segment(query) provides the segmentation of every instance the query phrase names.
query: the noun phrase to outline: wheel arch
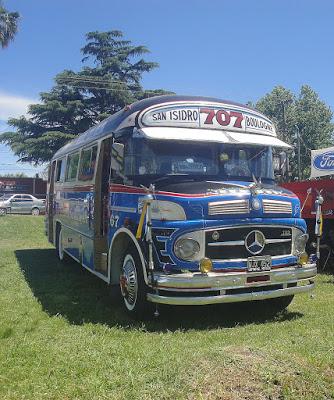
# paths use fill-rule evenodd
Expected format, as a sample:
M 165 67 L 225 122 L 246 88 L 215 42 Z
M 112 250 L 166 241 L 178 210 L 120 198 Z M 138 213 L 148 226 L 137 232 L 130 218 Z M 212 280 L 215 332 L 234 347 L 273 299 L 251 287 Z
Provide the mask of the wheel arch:
M 122 267 L 122 263 L 125 251 L 130 244 L 134 245 L 138 253 L 140 259 L 143 272 L 144 279 L 146 284 L 148 284 L 148 280 L 145 259 L 143 253 L 139 244 L 133 233 L 129 229 L 125 228 L 121 228 L 116 231 L 113 237 L 109 247 L 108 256 L 108 278 L 110 284 L 118 284 L 119 282 L 120 272 Z

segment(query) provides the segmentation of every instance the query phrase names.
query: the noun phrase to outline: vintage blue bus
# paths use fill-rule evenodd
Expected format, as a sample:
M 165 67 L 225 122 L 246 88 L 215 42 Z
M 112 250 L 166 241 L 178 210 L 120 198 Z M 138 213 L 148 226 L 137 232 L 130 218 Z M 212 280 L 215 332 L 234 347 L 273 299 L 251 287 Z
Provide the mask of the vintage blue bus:
M 55 246 L 60 260 L 69 255 L 87 269 L 110 285 L 119 285 L 125 309 L 134 314 L 141 315 L 149 310 L 151 304 L 196 305 L 262 300 L 278 310 L 286 308 L 296 294 L 312 290 L 316 273 L 316 261 L 305 253 L 307 238 L 305 221 L 300 217 L 300 202 L 294 194 L 275 185 L 272 152 L 290 147 L 278 138 L 273 124 L 268 118 L 255 110 L 239 104 L 212 98 L 168 95 L 149 98 L 128 106 L 82 134 L 59 150 L 51 160 L 46 223 L 48 238 Z

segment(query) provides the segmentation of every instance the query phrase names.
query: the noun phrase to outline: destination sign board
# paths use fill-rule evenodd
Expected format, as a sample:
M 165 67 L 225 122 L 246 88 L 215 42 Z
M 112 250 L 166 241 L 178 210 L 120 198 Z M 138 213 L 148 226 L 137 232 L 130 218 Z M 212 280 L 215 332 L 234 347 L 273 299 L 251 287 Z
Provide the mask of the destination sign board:
M 139 125 L 144 126 L 184 127 L 193 128 L 216 129 L 228 131 L 233 131 L 262 134 L 265 135 L 276 136 L 275 127 L 271 121 L 261 114 L 246 108 L 222 104 L 217 105 L 215 104 L 196 105 L 192 104 L 169 104 L 171 105 L 156 106 L 143 112 L 139 119 Z

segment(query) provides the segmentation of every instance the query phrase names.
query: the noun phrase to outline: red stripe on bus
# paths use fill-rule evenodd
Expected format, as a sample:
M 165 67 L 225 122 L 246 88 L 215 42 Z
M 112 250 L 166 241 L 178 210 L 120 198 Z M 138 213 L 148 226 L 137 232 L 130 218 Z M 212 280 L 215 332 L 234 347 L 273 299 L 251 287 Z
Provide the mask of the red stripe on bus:
M 110 191 L 116 193 L 138 194 L 146 194 L 147 192 L 143 189 L 138 187 L 128 186 L 117 184 L 113 184 L 111 185 L 110 186 Z M 172 196 L 179 197 L 190 197 L 188 198 L 204 197 L 217 196 L 220 194 L 211 193 L 207 194 L 207 193 L 192 194 L 180 193 L 161 191 L 156 191 L 155 194 L 160 195 Z

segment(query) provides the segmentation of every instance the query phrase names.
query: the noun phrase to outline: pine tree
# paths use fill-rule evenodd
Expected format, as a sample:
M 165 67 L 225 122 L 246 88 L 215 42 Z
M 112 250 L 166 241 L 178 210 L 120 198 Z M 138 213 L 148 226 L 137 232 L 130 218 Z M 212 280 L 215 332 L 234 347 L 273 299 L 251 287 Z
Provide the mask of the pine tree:
M 41 103 L 29 106 L 29 117 L 12 118 L 7 122 L 17 130 L 14 132 L 6 132 L 0 136 L 0 140 L 10 146 L 14 153 L 19 157 L 20 161 L 38 164 L 49 161 L 54 153 L 68 141 L 97 123 L 121 109 L 126 105 L 143 98 L 159 94 L 170 93 L 163 90 L 144 90 L 141 85 L 142 73 L 149 72 L 158 67 L 157 63 L 145 61 L 142 57 L 150 51 L 144 46 L 135 46 L 128 40 L 124 40 L 122 32 L 118 31 L 108 32 L 91 32 L 86 35 L 87 42 L 82 50 L 84 67 L 78 72 L 66 70 L 56 76 L 55 85 L 50 92 L 40 93 Z

